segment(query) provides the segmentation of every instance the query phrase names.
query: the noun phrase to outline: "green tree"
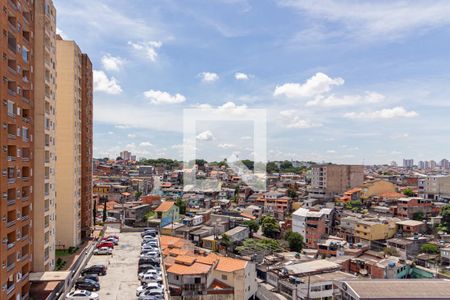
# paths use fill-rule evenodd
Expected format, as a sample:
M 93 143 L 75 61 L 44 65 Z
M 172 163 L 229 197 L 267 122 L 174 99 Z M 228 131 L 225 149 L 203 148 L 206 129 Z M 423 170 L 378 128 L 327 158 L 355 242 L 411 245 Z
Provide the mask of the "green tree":
M 254 168 L 254 162 L 250 160 L 244 160 L 240 161 L 250 170 L 253 170 Z
M 184 201 L 180 198 L 179 198 L 175 201 L 175 205 L 179 207 L 179 213 L 184 215 L 186 212 L 187 205 L 185 201 Z
M 397 249 L 392 247 L 386 247 L 386 249 L 385 247 L 383 251 L 384 253 L 385 254 L 391 256 L 399 256 L 399 253 Z
M 292 198 L 293 199 L 297 199 L 297 191 L 293 188 L 289 188 L 287 192 L 288 197 Z
M 434 254 L 439 252 L 439 247 L 436 245 L 428 243 L 426 243 L 421 246 L 421 251 L 428 254 Z
M 442 209 L 441 213 L 442 219 L 441 223 L 441 227 L 444 231 L 449 232 L 450 232 L 450 204 L 448 204 Z
M 412 217 L 412 219 L 418 221 L 422 221 L 424 218 L 424 213 L 422 212 L 415 212 Z
M 403 194 L 408 197 L 412 197 L 415 196 L 415 195 L 414 191 L 410 188 L 405 188 L 407 189 L 403 190 Z
M 140 191 L 136 191 L 134 197 L 135 195 L 135 199 L 136 201 L 139 200 L 140 196 L 141 198 L 142 192 Z
M 102 218 L 104 224 L 105 223 L 107 218 L 107 206 L 105 201 L 103 209 L 103 214 Z
M 149 211 L 149 212 L 145 214 L 145 218 L 147 222 L 148 221 L 152 219 L 156 216 L 156 212 L 152 211 Z
M 244 240 L 242 246 L 239 246 L 235 249 L 237 250 L 239 254 L 244 255 L 251 253 L 257 253 L 264 252 L 264 254 L 266 254 L 274 252 L 278 252 L 282 250 L 282 248 L 280 244 L 277 240 L 264 238 L 265 239 L 248 239 Z
M 263 233 L 266 237 L 273 238 L 277 238 L 280 233 L 281 229 L 277 221 L 271 216 L 264 216 L 261 220 L 261 225 Z
M 228 235 L 224 234 L 223 234 L 220 241 L 220 245 L 223 247 L 224 247 L 226 253 L 228 253 L 228 252 L 230 248 L 233 244 L 233 243 Z
M 303 246 L 303 237 L 300 233 L 289 231 L 285 234 L 285 239 L 288 243 L 290 250 L 293 251 L 299 252 L 302 250 Z
M 249 227 L 251 233 L 257 232 L 258 231 L 260 226 L 258 222 L 255 220 L 248 220 L 243 222 L 243 225 L 245 225 Z

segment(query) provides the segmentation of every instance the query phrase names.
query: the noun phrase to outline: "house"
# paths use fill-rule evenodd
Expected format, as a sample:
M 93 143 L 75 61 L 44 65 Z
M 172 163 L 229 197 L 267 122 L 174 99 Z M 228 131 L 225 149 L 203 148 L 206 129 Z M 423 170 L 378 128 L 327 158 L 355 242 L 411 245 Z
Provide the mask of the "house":
M 396 249 L 400 256 L 405 259 L 412 259 L 420 253 L 420 247 L 429 240 L 425 237 L 413 236 L 415 237 L 401 238 L 393 238 L 387 240 L 387 247 Z
M 146 214 L 151 211 L 150 210 L 150 205 L 146 204 L 143 204 L 134 206 L 125 209 L 125 224 L 130 225 L 136 224 L 138 223 L 142 223 L 146 221 Z
M 318 209 L 314 208 L 310 209 L 306 208 L 300 208 L 292 214 L 292 231 L 300 233 L 304 238 L 306 244 L 308 248 L 317 248 L 317 244 L 319 240 L 324 238 L 331 233 L 334 225 L 335 214 L 335 210 L 330 208 L 326 208 Z
M 426 228 L 426 224 L 425 223 L 421 221 L 409 220 L 404 220 L 396 223 L 399 227 L 399 231 L 400 231 L 407 234 L 414 234 L 421 233 L 425 232 Z
M 355 230 L 355 236 L 361 241 L 369 241 L 384 240 L 393 237 L 397 230 L 397 226 L 393 220 L 386 220 L 382 221 L 378 220 L 359 220 L 356 225 Z
M 441 263 L 441 264 L 446 266 L 450 265 L 450 247 L 445 247 L 440 249 Z
M 379 179 L 379 180 L 368 181 L 361 186 L 361 198 L 366 199 L 368 199 L 372 197 L 384 195 L 387 193 L 395 193 L 397 189 L 396 185 L 388 181 Z
M 412 197 L 410 198 L 402 198 L 398 199 L 397 204 L 397 215 L 404 218 L 413 219 L 415 213 L 422 213 L 424 217 L 431 216 L 433 211 L 433 207 L 432 200 L 420 198 Z
M 248 227 L 244 226 L 238 226 L 234 228 L 225 232 L 224 234 L 228 236 L 233 243 L 240 242 L 241 242 L 245 239 L 249 238 L 250 231 Z
M 178 206 L 175 205 L 175 202 L 169 201 L 165 201 L 160 204 L 155 210 L 156 214 L 157 212 L 157 217 L 160 221 L 160 227 L 164 227 L 169 224 L 173 222 L 175 222 L 179 220 L 179 210 Z

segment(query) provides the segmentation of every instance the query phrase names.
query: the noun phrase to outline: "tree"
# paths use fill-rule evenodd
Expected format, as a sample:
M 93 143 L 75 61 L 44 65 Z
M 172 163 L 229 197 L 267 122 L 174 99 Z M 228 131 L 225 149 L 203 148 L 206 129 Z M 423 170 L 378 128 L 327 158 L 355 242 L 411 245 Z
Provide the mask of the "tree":
M 97 208 L 97 202 L 98 201 L 94 200 L 93 209 L 93 221 L 95 227 L 96 224 Z
M 434 254 L 439 252 L 439 247 L 436 245 L 428 243 L 426 243 L 421 246 L 421 251 L 428 254 Z
M 107 218 L 107 206 L 105 201 L 103 209 L 103 218 L 102 216 L 103 223 L 105 223 Z
M 258 231 L 260 226 L 257 221 L 253 220 L 248 220 L 243 222 L 243 225 L 245 225 L 249 227 L 251 233 L 257 232 Z
M 399 256 L 399 253 L 397 249 L 392 247 L 387 247 L 386 248 L 385 247 L 383 251 L 386 255 L 393 256 Z
M 293 199 L 297 199 L 297 193 L 295 189 L 291 188 L 289 188 L 287 192 L 288 197 L 292 198 Z
M 136 191 L 134 197 L 135 195 L 135 199 L 136 201 L 139 200 L 140 196 L 141 198 L 142 192 L 140 191 Z
M 424 213 L 422 212 L 415 212 L 412 217 L 412 219 L 418 221 L 422 221 L 424 218 Z
M 235 249 L 240 253 L 238 254 L 244 255 L 255 254 L 263 252 L 263 254 L 268 254 L 273 252 L 277 252 L 282 250 L 282 248 L 280 244 L 277 240 L 271 239 L 246 239 L 245 241 L 244 239 L 242 246 L 239 246 Z
M 410 188 L 406 188 L 408 189 L 403 190 L 403 194 L 408 197 L 412 197 L 416 195 L 415 194 L 414 191 Z
M 187 205 L 185 201 L 184 201 L 180 198 L 179 198 L 175 201 L 175 205 L 179 207 L 179 213 L 183 215 L 187 212 L 186 211 Z
M 281 230 L 279 225 L 275 219 L 271 216 L 264 216 L 261 220 L 261 225 L 263 233 L 266 237 L 272 238 L 276 238 L 279 234 Z
M 157 212 L 151 211 L 149 211 L 149 212 L 145 214 L 145 218 L 147 222 L 155 217 L 156 213 Z
M 225 248 L 226 253 L 228 253 L 229 249 L 233 244 L 233 243 L 228 235 L 224 234 L 223 233 L 220 243 L 220 245 Z
M 450 204 L 448 204 L 442 209 L 441 213 L 442 219 L 441 223 L 441 227 L 444 231 L 449 232 L 450 232 Z
M 300 233 L 289 231 L 285 234 L 285 240 L 288 242 L 290 250 L 293 251 L 299 252 L 302 250 L 303 246 L 303 237 Z

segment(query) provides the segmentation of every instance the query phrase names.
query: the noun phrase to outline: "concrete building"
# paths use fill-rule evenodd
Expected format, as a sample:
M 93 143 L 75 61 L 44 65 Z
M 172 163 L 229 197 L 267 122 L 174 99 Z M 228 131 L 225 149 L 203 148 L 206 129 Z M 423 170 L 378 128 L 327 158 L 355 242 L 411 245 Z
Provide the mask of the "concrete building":
M 420 178 L 418 183 L 419 187 L 419 197 L 436 201 L 446 200 L 450 200 L 450 176 L 429 176 L 424 178 Z
M 312 167 L 312 171 L 311 186 L 308 191 L 309 193 L 309 198 L 324 199 L 328 200 L 333 199 L 336 195 L 340 195 L 349 189 L 361 186 L 363 184 L 364 176 L 364 167 L 360 165 L 343 165 L 326 164 L 322 165 L 317 165 Z
M 397 226 L 394 220 L 387 221 L 361 220 L 356 223 L 355 232 L 355 237 L 359 238 L 360 241 L 369 241 L 384 240 L 393 237 L 397 230 Z
M 125 150 L 125 151 L 120 152 L 120 156 L 123 160 L 128 161 L 132 160 L 131 159 L 131 152 Z
M 34 37 L 35 41 L 34 50 L 35 59 L 34 70 L 35 75 L 34 88 L 34 123 L 34 181 L 33 192 L 34 196 L 33 211 L 33 237 L 34 241 L 33 252 L 33 272 L 40 272 L 53 270 L 55 265 L 55 224 L 56 220 L 55 213 L 55 170 L 56 152 L 55 148 L 56 126 L 56 11 L 51 0 L 36 0 L 35 5 L 34 18 L 35 26 Z
M 412 219 L 416 213 L 422 213 L 424 217 L 432 215 L 433 211 L 433 205 L 432 200 L 420 198 L 410 197 L 412 198 L 402 198 L 398 199 L 397 204 L 397 215 L 405 218 Z
M 414 160 L 412 159 L 403 159 L 403 167 L 406 168 L 412 168 L 414 165 Z
M 308 248 L 317 248 L 317 244 L 319 240 L 324 238 L 331 233 L 334 223 L 335 213 L 334 209 L 327 208 L 323 208 L 319 210 L 316 209 L 300 208 L 292 214 L 292 231 L 300 233 L 304 238 L 305 243 Z
M 1 41 L 2 62 L 0 66 L 0 73 L 2 80 L 0 87 L 1 106 L 0 113 L 0 142 L 1 146 L 0 161 L 2 176 L 0 180 L 0 189 L 2 200 L 0 206 L 1 221 L 0 228 L 0 237 L 2 241 L 0 251 L 0 258 L 2 266 L 0 270 L 0 299 L 20 299 L 28 296 L 29 288 L 28 276 L 32 267 L 33 231 L 31 226 L 33 214 L 33 172 L 34 146 L 33 142 L 34 124 L 34 94 L 33 90 L 34 78 L 34 26 L 33 22 L 34 6 L 30 1 L 8 0 L 0 0 L 1 8 L 0 24 L 2 35 Z
M 445 170 L 449 170 L 450 168 L 450 163 L 448 159 L 443 159 L 440 161 L 440 165 L 441 169 Z
M 81 94 L 81 172 L 81 235 L 83 239 L 91 235 L 93 225 L 92 211 L 93 207 L 93 186 L 92 182 L 93 164 L 93 71 L 92 64 L 87 54 L 82 54 L 81 57 L 82 64 L 81 69 L 81 85 L 82 89 Z
M 92 84 L 88 81 L 93 77 L 88 74 L 91 67 L 88 58 L 84 57 L 78 45 L 73 41 L 63 40 L 59 35 L 56 42 L 57 66 L 57 94 L 58 104 L 56 116 L 57 125 L 56 134 L 56 148 L 57 154 L 56 169 L 57 177 L 56 182 L 57 190 L 56 207 L 57 219 L 56 246 L 63 248 L 80 245 L 82 237 L 82 226 L 81 217 L 86 215 L 90 200 L 89 182 L 82 182 L 90 178 L 89 169 L 81 169 L 92 160 L 92 153 L 90 141 L 92 129 L 83 136 L 82 131 L 86 130 L 86 126 L 91 126 L 92 111 L 91 104 Z M 89 120 L 86 124 L 82 123 L 83 119 Z M 89 82 L 83 84 L 83 79 Z M 84 229 L 85 235 L 87 231 L 85 225 Z M 84 103 L 87 108 L 82 108 Z M 92 222 L 88 219 L 87 223 Z

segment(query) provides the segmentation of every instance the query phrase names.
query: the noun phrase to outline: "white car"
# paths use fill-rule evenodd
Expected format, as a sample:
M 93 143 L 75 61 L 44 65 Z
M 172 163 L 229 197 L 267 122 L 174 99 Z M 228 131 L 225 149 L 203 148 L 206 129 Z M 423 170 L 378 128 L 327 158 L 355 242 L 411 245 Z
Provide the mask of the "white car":
M 160 256 L 158 252 L 145 252 L 147 253 L 142 253 L 140 256 L 140 258 L 159 258 Z
M 157 289 L 146 290 L 139 295 L 138 300 L 157 299 L 164 299 L 163 289 L 159 288 Z
M 146 274 L 142 276 L 141 281 L 142 282 L 148 283 L 155 282 L 162 282 L 162 277 L 157 275 L 151 274 Z
M 77 300 L 99 300 L 99 295 L 96 293 L 85 290 L 75 290 L 66 295 L 66 299 Z
M 151 282 L 146 285 L 142 285 L 137 288 L 136 291 L 136 296 L 139 297 L 139 296 L 143 291 L 156 289 L 160 289 L 162 288 L 161 284 L 160 284 L 156 282 Z
M 93 254 L 96 255 L 111 255 L 112 253 L 112 249 L 108 247 L 100 247 L 102 248 L 98 248 L 93 251 Z
M 161 276 L 161 272 L 156 270 L 157 269 L 149 269 L 145 272 L 139 273 L 138 275 L 139 279 L 142 279 L 144 275 L 150 274 L 156 276 Z

